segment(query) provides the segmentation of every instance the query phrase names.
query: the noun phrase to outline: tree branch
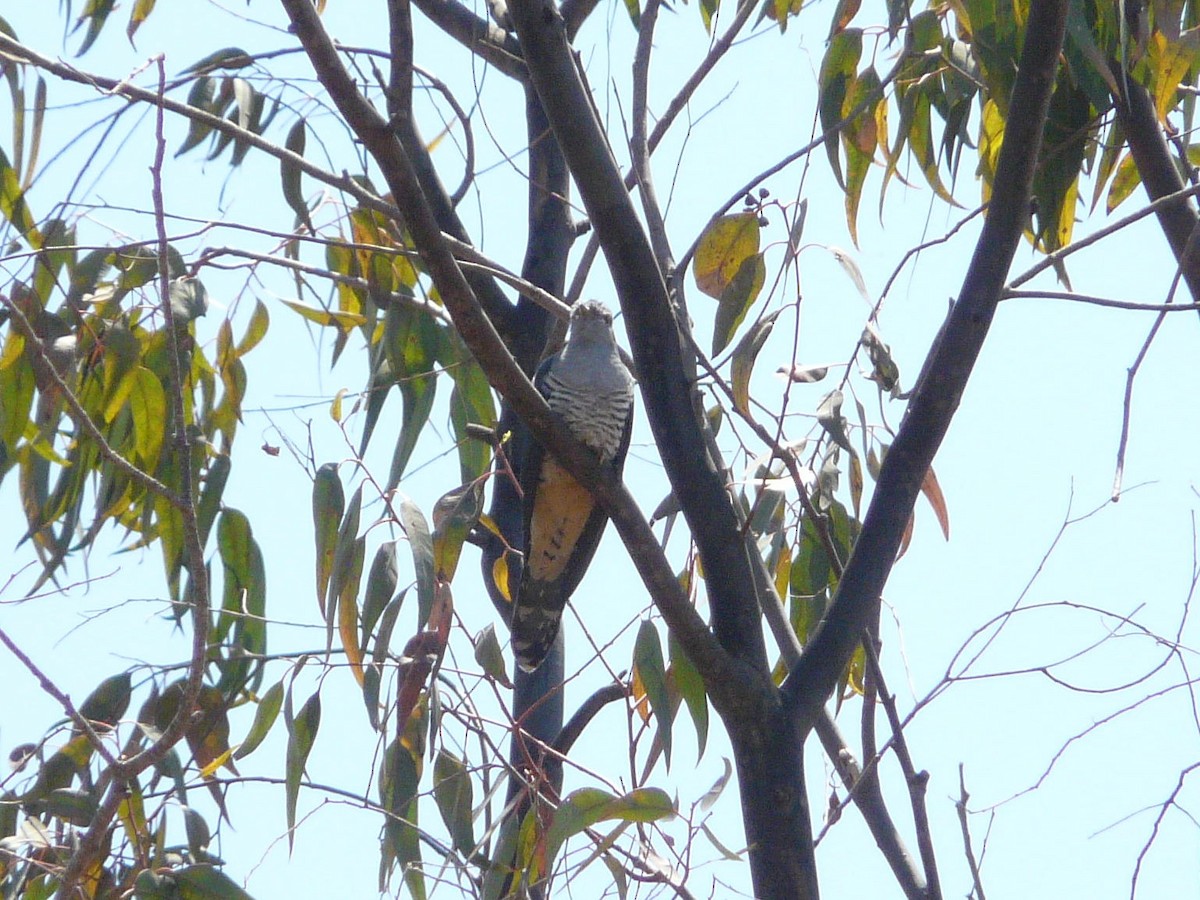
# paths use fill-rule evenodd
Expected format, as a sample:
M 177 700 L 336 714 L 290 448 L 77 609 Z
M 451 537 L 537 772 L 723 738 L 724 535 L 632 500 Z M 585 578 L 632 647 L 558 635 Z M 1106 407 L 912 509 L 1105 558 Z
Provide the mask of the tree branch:
M 1114 93 L 1115 108 L 1144 188 L 1152 201 L 1180 192 L 1185 187 L 1170 153 L 1157 118 L 1154 103 L 1145 88 L 1127 75 L 1121 81 L 1125 91 L 1124 96 Z M 1194 301 L 1200 302 L 1200 250 L 1194 243 L 1199 218 L 1188 200 L 1181 199 L 1157 209 L 1157 217 Z M 1118 63 L 1113 70 L 1123 72 Z
M 413 0 L 414 5 L 441 30 L 502 73 L 523 83 L 527 77 L 518 42 L 510 33 L 475 14 L 456 0 Z

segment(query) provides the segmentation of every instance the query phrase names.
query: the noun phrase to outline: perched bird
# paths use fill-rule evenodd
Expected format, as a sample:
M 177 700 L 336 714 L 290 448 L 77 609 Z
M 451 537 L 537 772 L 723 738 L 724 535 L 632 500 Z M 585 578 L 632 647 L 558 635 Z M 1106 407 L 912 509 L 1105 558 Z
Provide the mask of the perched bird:
M 598 545 L 608 518 L 591 495 L 535 441 L 529 441 L 528 456 L 519 468 L 523 495 L 525 561 L 511 619 L 512 643 L 518 664 L 530 673 L 540 665 L 556 638 L 565 604 L 580 582 Z M 561 352 L 542 364 L 534 380 L 550 406 L 577 439 L 595 451 L 603 464 L 621 472 L 630 440 L 633 405 L 633 378 L 619 356 L 609 309 L 597 301 L 584 301 L 573 308 L 567 342 Z

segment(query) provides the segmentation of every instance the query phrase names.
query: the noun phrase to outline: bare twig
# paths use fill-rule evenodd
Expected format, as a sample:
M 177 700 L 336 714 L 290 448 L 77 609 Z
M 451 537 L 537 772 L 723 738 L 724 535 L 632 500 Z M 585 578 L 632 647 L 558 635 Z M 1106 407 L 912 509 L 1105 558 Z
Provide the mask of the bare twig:
M 1141 303 L 1076 293 L 1046 290 L 1006 290 L 1003 299 L 1049 299 L 1070 301 L 1109 308 L 1125 310 L 1163 313 L 1181 311 L 1200 311 L 1200 302 L 1188 304 L 1170 303 L 1155 304 Z
M 972 876 L 975 896 L 975 900 L 986 900 L 982 884 L 979 864 L 974 852 L 968 818 L 969 814 L 968 806 L 969 796 L 965 783 L 964 766 L 960 763 L 959 767 L 960 783 L 960 795 L 956 805 L 964 846 L 964 850 Z
M 895 704 L 895 697 L 888 692 L 873 639 L 865 634 L 863 644 L 871 678 L 876 682 L 878 700 L 884 708 L 892 730 L 891 744 L 908 787 L 918 846 L 925 872 L 927 885 L 927 896 L 932 900 L 939 900 L 941 892 L 932 833 L 926 806 L 926 794 L 929 778 L 928 771 L 916 771 L 904 735 L 903 726 Z
M 1166 318 L 1167 310 L 1162 310 L 1158 315 L 1135 359 L 1134 363 L 1128 368 L 1124 394 L 1121 432 L 1118 447 L 1113 486 L 1111 497 L 1114 502 L 1120 499 L 1123 480 L 1125 457 L 1128 444 L 1132 405 L 1132 398 L 1134 382 L 1142 364 L 1161 326 Z M 1177 269 L 1167 298 L 1168 310 L 1180 280 L 1180 273 Z
M 42 690 L 56 700 L 108 765 L 113 766 L 117 765 L 117 761 L 103 740 L 95 730 L 91 722 L 82 715 L 67 694 L 59 689 L 54 683 L 10 637 L 4 630 L 0 628 L 0 641 L 37 680 Z

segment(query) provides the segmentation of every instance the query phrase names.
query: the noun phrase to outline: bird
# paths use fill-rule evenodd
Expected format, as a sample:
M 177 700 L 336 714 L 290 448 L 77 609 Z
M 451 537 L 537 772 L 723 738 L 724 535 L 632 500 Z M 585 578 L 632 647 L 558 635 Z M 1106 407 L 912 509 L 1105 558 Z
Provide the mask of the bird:
M 523 498 L 525 559 L 511 617 L 511 639 L 517 663 L 525 672 L 534 672 L 544 660 L 557 635 L 565 605 L 580 582 L 595 553 L 608 518 L 587 489 L 581 486 L 536 440 L 528 442 L 528 455 L 519 468 Z M 600 301 L 583 301 L 573 306 L 568 337 L 563 349 L 540 366 L 533 382 L 574 437 L 596 453 L 601 463 L 620 475 L 631 438 L 634 378 L 622 360 L 613 330 L 611 311 Z

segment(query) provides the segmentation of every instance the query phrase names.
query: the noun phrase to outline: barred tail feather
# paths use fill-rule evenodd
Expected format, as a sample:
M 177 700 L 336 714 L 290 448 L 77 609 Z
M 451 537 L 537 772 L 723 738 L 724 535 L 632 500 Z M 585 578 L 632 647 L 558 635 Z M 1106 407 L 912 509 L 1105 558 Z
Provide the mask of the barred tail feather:
M 561 582 L 547 582 L 523 579 L 520 591 L 520 601 L 514 605 L 511 633 L 512 646 L 517 663 L 525 672 L 533 672 L 540 666 L 553 645 L 559 629 L 565 602 Z

